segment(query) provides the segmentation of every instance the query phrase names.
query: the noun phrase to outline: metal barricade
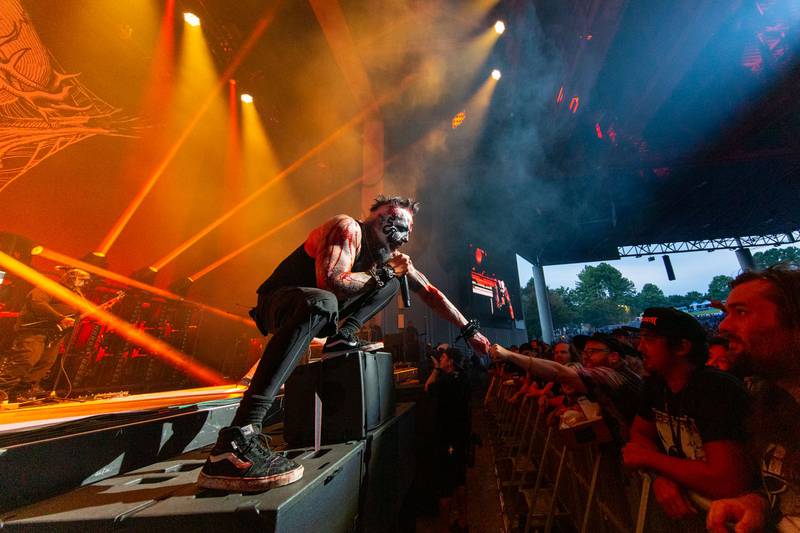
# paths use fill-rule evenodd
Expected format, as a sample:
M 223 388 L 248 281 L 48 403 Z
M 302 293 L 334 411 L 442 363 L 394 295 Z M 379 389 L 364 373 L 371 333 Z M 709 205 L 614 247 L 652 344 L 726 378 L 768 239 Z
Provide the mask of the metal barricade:
M 709 506 L 709 501 L 693 493 L 688 493 L 699 512 L 696 516 L 678 521 L 667 518 L 651 495 L 653 478 L 645 473 L 631 473 L 623 470 L 620 447 L 613 443 L 599 444 L 593 441 L 578 445 L 564 438 L 560 431 L 544 422 L 546 415 L 540 411 L 533 398 L 516 413 L 512 412 L 514 404 L 508 401 L 513 393 L 507 385 L 499 387 L 505 391 L 495 391 L 497 402 L 495 413 L 498 419 L 505 419 L 510 426 L 499 444 L 507 455 L 495 459 L 503 460 L 512 455 L 513 468 L 505 473 L 506 479 L 500 479 L 502 470 L 498 468 L 498 487 L 518 492 L 520 507 L 516 508 L 505 501 L 503 508 L 507 515 L 508 530 L 521 532 L 542 531 L 549 533 L 557 520 L 568 520 L 572 528 L 582 533 L 597 532 L 642 533 L 648 531 L 691 533 L 704 530 L 705 514 Z M 533 480 L 525 474 L 536 472 Z

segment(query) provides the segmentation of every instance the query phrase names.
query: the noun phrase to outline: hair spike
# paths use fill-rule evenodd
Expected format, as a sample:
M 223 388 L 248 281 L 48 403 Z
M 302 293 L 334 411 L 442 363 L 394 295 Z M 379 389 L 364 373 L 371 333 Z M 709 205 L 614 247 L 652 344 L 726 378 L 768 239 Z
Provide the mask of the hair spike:
M 413 214 L 417 213 L 419 209 L 420 203 L 410 198 L 395 196 L 388 197 L 380 193 L 375 199 L 374 203 L 370 208 L 370 212 L 373 212 L 385 205 L 389 205 L 402 208 L 407 209 Z

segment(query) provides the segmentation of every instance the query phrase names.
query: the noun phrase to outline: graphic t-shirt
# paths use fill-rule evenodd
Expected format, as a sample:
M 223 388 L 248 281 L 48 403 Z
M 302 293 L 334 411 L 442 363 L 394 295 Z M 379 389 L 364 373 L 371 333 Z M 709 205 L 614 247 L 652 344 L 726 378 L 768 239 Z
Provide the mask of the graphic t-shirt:
M 744 442 L 747 437 L 745 423 L 749 408 L 749 400 L 745 387 L 738 378 L 710 367 L 702 367 L 694 372 L 684 388 L 676 393 L 672 392 L 660 376 L 652 375 L 645 379 L 643 397 L 639 413 L 642 418 L 655 423 L 662 451 L 670 456 L 693 460 L 705 460 L 704 443 L 726 440 Z
M 800 404 L 784 389 L 766 382 L 753 382 L 753 408 L 748 424 L 748 428 L 752 435 L 749 450 L 760 470 L 762 490 L 767 497 L 775 514 L 778 530 L 782 532 L 800 532 Z

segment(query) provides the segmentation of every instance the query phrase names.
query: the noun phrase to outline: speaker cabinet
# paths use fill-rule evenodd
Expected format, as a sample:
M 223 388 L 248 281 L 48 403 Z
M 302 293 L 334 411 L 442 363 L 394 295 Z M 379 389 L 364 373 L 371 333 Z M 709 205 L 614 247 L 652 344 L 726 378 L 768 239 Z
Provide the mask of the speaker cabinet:
M 394 415 L 395 407 L 392 356 L 387 353 L 368 353 L 357 351 L 296 367 L 285 386 L 284 438 L 291 446 L 307 446 L 314 443 L 315 394 L 320 397 L 322 404 L 322 442 L 328 444 L 365 438 L 370 430 L 375 429 Z
M 219 532 L 315 532 L 352 533 L 357 526 L 359 487 L 362 477 L 364 442 L 355 442 L 325 447 L 320 450 L 288 450 L 287 455 L 304 466 L 304 475 L 298 482 L 257 493 L 229 493 L 198 489 L 195 482 L 208 452 L 195 452 L 96 483 L 2 516 L 3 531 L 50 532 L 168 531 Z

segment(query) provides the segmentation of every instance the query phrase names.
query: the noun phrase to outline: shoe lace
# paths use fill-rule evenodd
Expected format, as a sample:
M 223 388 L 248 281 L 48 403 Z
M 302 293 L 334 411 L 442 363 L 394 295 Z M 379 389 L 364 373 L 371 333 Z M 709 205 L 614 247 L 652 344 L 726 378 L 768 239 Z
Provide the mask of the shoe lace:
M 259 455 L 265 458 L 268 458 L 274 455 L 270 447 L 271 437 L 262 433 L 259 433 L 249 439 L 249 445 L 247 452 L 255 450 Z
M 338 334 L 341 338 L 349 342 L 356 341 L 358 341 L 358 337 L 353 333 L 345 332 L 341 332 L 341 330 Z

